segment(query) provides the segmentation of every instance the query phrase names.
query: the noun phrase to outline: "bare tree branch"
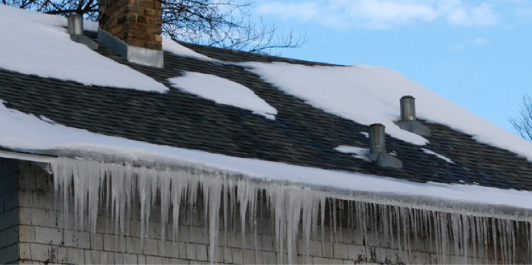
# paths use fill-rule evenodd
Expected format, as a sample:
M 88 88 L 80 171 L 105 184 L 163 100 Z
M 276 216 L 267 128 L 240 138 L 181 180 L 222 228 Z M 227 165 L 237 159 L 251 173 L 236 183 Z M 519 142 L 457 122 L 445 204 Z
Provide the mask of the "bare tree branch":
M 517 118 L 509 118 L 509 121 L 521 136 L 528 141 L 532 141 L 532 98 L 528 94 L 523 96 L 523 99 L 521 105 L 521 109 Z
M 294 48 L 299 47 L 307 41 L 306 37 L 295 38 L 292 33 L 284 36 L 277 35 L 277 29 L 274 24 L 269 25 L 261 21 L 257 26 L 253 21 L 250 10 L 252 6 L 251 0 L 242 3 L 238 0 L 161 0 L 163 11 L 162 17 L 163 25 L 163 34 L 173 39 L 193 43 L 258 53 L 270 53 L 273 48 Z M 34 10 L 51 14 L 65 15 L 76 14 L 82 14 L 85 19 L 96 21 L 98 17 L 98 0 L 1 0 L 4 4 L 21 8 Z

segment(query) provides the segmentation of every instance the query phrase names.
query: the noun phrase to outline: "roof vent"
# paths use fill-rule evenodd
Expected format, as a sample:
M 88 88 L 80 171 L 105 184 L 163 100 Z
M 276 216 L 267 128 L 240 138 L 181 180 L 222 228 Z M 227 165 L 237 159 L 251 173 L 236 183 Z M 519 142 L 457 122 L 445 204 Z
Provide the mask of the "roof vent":
M 401 169 L 403 166 L 402 162 L 393 156 L 387 153 L 386 152 L 385 130 L 385 126 L 381 124 L 372 124 L 369 129 L 370 151 L 368 158 L 379 166 L 384 167 L 392 168 Z
M 83 22 L 83 20 L 82 15 L 76 14 L 68 16 L 68 32 L 70 35 L 71 40 L 85 45 L 91 49 L 94 50 L 98 49 L 98 44 L 94 41 L 84 35 Z
M 84 35 L 83 25 L 83 21 L 82 16 L 78 14 L 76 14 L 68 16 L 68 31 L 71 36 L 80 35 Z
M 401 117 L 401 121 L 397 122 L 397 125 L 402 129 L 423 136 L 427 136 L 425 137 L 431 136 L 431 130 L 424 125 L 417 121 L 415 111 L 415 98 L 409 95 L 404 96 L 400 99 Z

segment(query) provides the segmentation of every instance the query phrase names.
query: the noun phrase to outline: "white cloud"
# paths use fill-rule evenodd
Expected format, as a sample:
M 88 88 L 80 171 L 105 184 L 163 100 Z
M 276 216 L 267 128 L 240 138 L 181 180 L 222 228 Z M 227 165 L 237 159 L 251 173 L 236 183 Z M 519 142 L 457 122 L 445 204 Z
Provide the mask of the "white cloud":
M 295 18 L 301 21 L 305 22 L 315 17 L 319 11 L 318 5 L 314 2 L 298 3 L 299 4 L 292 3 L 274 2 L 261 5 L 256 10 L 261 14 L 272 15 L 276 15 L 280 16 L 285 19 L 291 18 Z
M 480 5 L 469 9 L 469 10 L 461 6 L 451 10 L 447 15 L 447 19 L 450 24 L 457 25 L 492 25 L 496 24 L 498 20 L 498 16 L 493 12 L 491 4 L 483 3 Z
M 489 41 L 483 38 L 478 38 L 474 39 L 469 39 L 459 44 L 452 47 L 451 46 L 451 50 L 456 51 L 460 51 L 464 49 L 469 47 L 480 46 L 487 44 Z
M 483 26 L 496 25 L 499 19 L 491 4 L 486 2 L 474 4 L 470 4 L 464 0 L 315 0 L 299 3 L 272 2 L 259 5 L 258 12 L 264 15 L 272 15 L 279 16 L 285 19 L 294 19 L 304 22 L 313 21 L 335 27 L 352 27 L 385 28 L 416 22 L 432 22 L 440 20 L 455 26 L 470 26 L 479 25 Z

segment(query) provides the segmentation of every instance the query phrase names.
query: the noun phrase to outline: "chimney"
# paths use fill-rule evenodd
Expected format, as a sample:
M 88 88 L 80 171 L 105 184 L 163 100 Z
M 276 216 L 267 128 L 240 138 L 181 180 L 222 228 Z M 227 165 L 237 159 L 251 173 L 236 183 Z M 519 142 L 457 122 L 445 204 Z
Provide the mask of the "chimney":
M 402 169 L 403 165 L 401 161 L 386 152 L 385 130 L 385 126 L 381 124 L 371 124 L 369 130 L 370 152 L 368 158 L 379 166 L 384 167 L 398 169 Z
M 71 40 L 85 45 L 91 49 L 94 50 L 98 49 L 98 45 L 96 42 L 89 38 L 84 35 L 83 19 L 82 15 L 78 14 L 72 14 L 74 15 L 70 15 L 67 17 L 68 23 L 68 32 L 70 36 Z
M 131 62 L 151 66 L 163 68 L 162 36 L 162 8 L 160 0 L 99 0 L 99 26 L 98 39 L 101 44 L 120 54 L 124 58 Z
M 427 127 L 419 122 L 416 117 L 415 98 L 409 95 L 403 96 L 400 100 L 400 104 L 401 120 L 396 123 L 400 128 L 419 135 L 428 137 L 431 136 L 431 130 Z

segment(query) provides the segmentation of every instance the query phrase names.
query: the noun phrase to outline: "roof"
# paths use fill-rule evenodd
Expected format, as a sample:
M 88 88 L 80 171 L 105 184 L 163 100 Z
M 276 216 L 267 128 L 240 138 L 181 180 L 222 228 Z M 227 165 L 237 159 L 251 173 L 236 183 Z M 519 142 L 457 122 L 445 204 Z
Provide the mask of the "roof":
M 152 78 L 167 88 L 168 92 L 145 91 L 133 89 L 119 89 L 110 86 L 92 85 L 46 77 L 0 68 L 0 98 L 8 109 L 40 117 L 45 121 L 100 134 L 171 147 L 196 150 L 233 157 L 250 158 L 293 165 L 387 177 L 421 183 L 430 182 L 479 185 L 489 187 L 532 191 L 532 163 L 522 156 L 510 151 L 481 142 L 471 135 L 432 121 L 419 120 L 433 132 L 425 145 L 414 144 L 388 135 L 387 140 L 388 150 L 403 162 L 404 168 L 400 170 L 380 167 L 369 161 L 357 158 L 351 153 L 337 152 L 339 146 L 369 148 L 368 137 L 363 133 L 368 131 L 367 125 L 317 107 L 305 100 L 280 89 L 244 64 L 233 62 L 259 62 L 266 63 L 279 62 L 308 66 L 333 66 L 327 64 L 289 59 L 184 43 L 179 43 L 191 50 L 216 60 L 209 60 L 168 52 L 164 53 L 165 66 L 161 69 L 129 63 L 102 45 L 94 52 Z M 218 103 L 176 88 L 169 80 L 183 75 L 186 71 L 213 75 L 235 82 L 248 88 L 277 111 L 274 119 L 268 119 L 249 110 L 237 107 Z M 56 150 L 12 146 L 2 141 L 3 149 L 53 154 Z M 95 32 L 86 31 L 87 35 L 96 40 Z

